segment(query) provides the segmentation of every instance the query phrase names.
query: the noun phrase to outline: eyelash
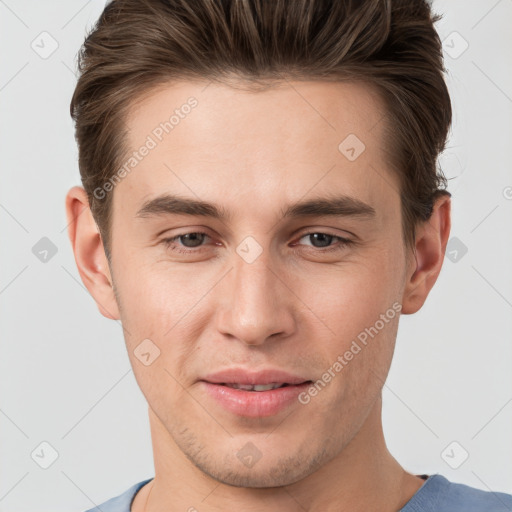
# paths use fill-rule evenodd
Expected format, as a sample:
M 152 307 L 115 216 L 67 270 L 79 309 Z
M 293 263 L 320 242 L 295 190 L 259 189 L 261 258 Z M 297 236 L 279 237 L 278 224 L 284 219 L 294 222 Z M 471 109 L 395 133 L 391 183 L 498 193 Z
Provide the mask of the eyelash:
M 318 234 L 326 235 L 338 240 L 340 244 L 325 248 L 317 248 L 310 246 L 310 248 L 316 250 L 316 252 L 323 253 L 342 250 L 345 247 L 355 243 L 351 240 L 339 236 L 324 232 L 318 231 L 311 231 L 301 235 L 298 239 L 299 240 L 309 235 Z M 172 246 L 179 238 L 191 234 L 197 234 L 209 237 L 208 233 L 194 231 L 192 232 L 182 233 L 171 238 L 162 239 L 162 243 L 169 249 L 182 254 L 199 253 L 204 246 L 198 246 L 198 249 L 189 248 L 184 250 Z

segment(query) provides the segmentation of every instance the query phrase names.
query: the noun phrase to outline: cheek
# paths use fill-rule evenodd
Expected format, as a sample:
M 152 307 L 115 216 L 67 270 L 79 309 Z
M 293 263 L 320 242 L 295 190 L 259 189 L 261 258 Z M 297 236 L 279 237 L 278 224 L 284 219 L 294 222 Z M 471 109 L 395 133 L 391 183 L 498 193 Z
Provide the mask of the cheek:
M 308 305 L 321 319 L 325 325 L 319 324 L 318 330 L 325 331 L 321 349 L 324 355 L 326 369 L 337 375 L 333 379 L 336 391 L 330 398 L 352 407 L 360 407 L 365 403 L 369 406 L 377 395 L 388 372 L 393 354 L 400 312 L 400 265 L 395 262 L 400 256 L 381 247 L 370 256 L 339 268 L 334 272 L 317 275 L 315 279 L 303 281 L 301 295 L 308 298 Z
M 399 255 L 392 253 L 386 253 L 386 248 L 380 247 L 365 256 L 335 267 L 320 269 L 304 278 L 295 280 L 299 296 L 305 298 L 304 302 L 317 314 L 334 333 L 337 338 L 346 339 L 357 336 L 358 332 L 374 324 L 401 296 L 401 274 L 402 270 L 397 262 Z
M 153 263 L 137 262 L 126 262 L 116 281 L 118 291 L 122 305 L 123 324 L 131 331 L 135 331 L 139 335 L 147 336 L 151 334 L 159 338 L 170 336 L 175 326 L 179 327 L 182 321 L 212 286 L 215 281 L 207 277 L 203 278 L 191 272 L 192 267 L 185 269 L 175 266 L 166 265 L 161 262 Z
M 192 356 L 198 339 L 207 319 L 201 307 L 201 298 L 206 296 L 212 286 L 209 279 L 194 279 L 192 275 L 169 268 L 164 271 L 162 265 L 157 266 L 138 264 L 130 266 L 127 261 L 123 272 L 118 272 L 117 285 L 120 300 L 122 305 L 121 312 L 125 341 L 134 372 L 141 387 L 151 393 L 151 389 L 158 382 L 175 391 L 174 396 L 183 389 L 175 381 L 186 384 L 188 362 Z M 136 268 L 136 273 L 130 270 Z

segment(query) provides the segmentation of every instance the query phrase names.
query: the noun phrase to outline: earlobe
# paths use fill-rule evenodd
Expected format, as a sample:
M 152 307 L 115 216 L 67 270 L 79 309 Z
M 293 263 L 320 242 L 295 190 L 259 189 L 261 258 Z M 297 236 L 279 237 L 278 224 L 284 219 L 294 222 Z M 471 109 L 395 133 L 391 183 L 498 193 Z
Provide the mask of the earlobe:
M 417 312 L 423 305 L 430 291 L 436 282 L 441 270 L 451 227 L 451 216 L 450 212 L 451 204 L 450 196 L 444 194 L 436 199 L 431 217 L 417 227 L 414 257 L 410 259 L 411 263 L 408 269 L 407 278 L 402 300 L 402 314 L 412 314 Z
M 91 212 L 86 192 L 82 187 L 75 186 L 68 191 L 65 204 L 68 227 L 68 233 L 79 274 L 83 282 L 95 301 L 101 314 L 106 317 L 115 320 L 120 318 L 119 311 L 112 285 L 112 278 L 103 246 L 100 234 Z

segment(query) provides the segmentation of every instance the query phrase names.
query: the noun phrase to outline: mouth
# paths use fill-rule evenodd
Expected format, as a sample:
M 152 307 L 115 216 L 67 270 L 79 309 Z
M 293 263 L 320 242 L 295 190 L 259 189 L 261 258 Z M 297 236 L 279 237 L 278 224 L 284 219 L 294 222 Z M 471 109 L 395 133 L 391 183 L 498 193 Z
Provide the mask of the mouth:
M 293 384 L 285 383 L 280 383 L 258 384 L 254 385 L 233 383 L 211 383 L 215 384 L 228 387 L 233 389 L 237 389 L 245 391 L 260 392 L 268 391 L 276 389 L 281 388 L 292 386 L 298 386 L 312 383 L 312 381 L 305 381 L 302 383 Z

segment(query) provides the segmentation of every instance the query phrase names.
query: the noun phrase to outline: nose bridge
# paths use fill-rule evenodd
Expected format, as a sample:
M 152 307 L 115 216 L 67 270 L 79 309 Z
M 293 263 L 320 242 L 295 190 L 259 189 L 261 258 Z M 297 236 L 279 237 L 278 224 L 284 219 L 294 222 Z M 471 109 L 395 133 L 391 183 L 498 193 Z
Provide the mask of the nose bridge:
M 261 344 L 269 337 L 274 334 L 286 335 L 293 331 L 293 322 L 292 305 L 289 301 L 292 294 L 286 292 L 287 288 L 276 275 L 271 255 L 268 249 L 257 248 L 253 240 L 247 240 L 239 245 L 233 258 L 233 268 L 227 277 L 223 291 L 229 299 L 224 302 L 219 328 L 224 334 L 229 334 L 249 344 Z
M 233 277 L 233 284 L 235 293 L 232 298 L 236 297 L 249 308 L 257 306 L 260 312 L 265 305 L 270 308 L 272 302 L 274 302 L 274 297 L 276 290 L 276 278 L 275 273 L 271 269 L 272 264 L 267 250 L 266 254 L 259 255 L 255 261 L 251 262 L 246 261 L 242 258 L 236 260 Z

